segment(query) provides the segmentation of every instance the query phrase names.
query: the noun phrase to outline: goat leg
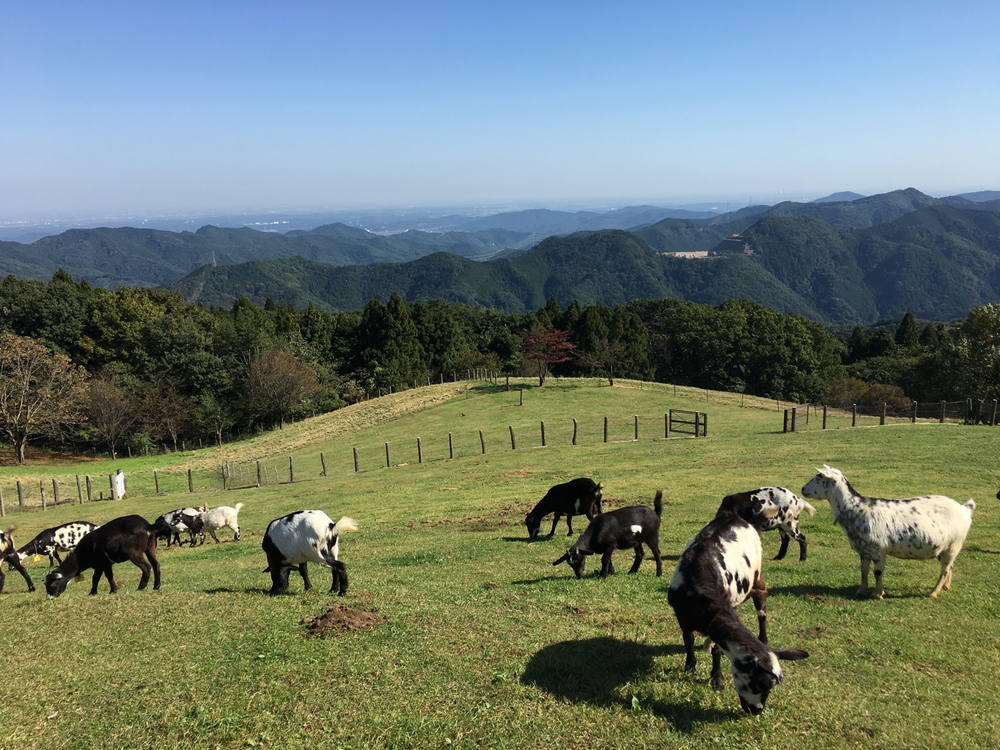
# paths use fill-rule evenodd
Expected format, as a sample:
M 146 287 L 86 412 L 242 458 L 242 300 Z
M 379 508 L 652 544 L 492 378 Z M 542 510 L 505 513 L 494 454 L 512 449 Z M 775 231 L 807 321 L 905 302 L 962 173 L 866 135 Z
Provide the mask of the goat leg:
M 682 633 L 686 656 L 684 671 L 693 673 L 695 671 L 697 662 L 694 647 L 695 639 L 693 631 L 684 630 Z
M 778 553 L 776 555 L 772 560 L 780 560 L 785 557 L 789 546 L 790 537 L 784 529 L 778 528 L 781 541 Z
M 713 642 L 711 651 L 712 661 L 711 680 L 711 685 L 714 690 L 719 691 L 723 690 L 723 679 L 721 667 L 721 648 Z

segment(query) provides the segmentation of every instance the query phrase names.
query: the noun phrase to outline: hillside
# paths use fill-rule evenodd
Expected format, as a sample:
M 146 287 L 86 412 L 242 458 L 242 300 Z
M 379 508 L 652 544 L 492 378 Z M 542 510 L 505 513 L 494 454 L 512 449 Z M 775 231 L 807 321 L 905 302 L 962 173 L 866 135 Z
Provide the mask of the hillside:
M 443 223 L 442 228 L 456 229 L 469 232 L 496 229 L 529 233 L 542 236 L 608 229 L 627 229 L 657 222 L 666 218 L 685 219 L 709 219 L 717 214 L 709 211 L 694 211 L 642 205 L 626 207 L 605 212 L 583 211 L 572 212 L 543 209 L 531 209 L 471 218 L 452 217 L 452 221 Z
M 854 201 L 867 197 L 863 195 L 852 191 L 840 191 L 813 200 L 812 203 L 820 203 Z
M 228 305 L 241 294 L 261 303 L 266 297 L 301 306 L 311 303 L 323 309 L 355 309 L 374 297 L 385 299 L 396 289 L 408 300 L 438 298 L 516 312 L 536 309 L 552 296 L 565 305 L 573 300 L 615 304 L 633 299 L 667 297 L 714 304 L 731 298 L 749 298 L 783 312 L 795 312 L 815 320 L 838 323 L 869 322 L 885 317 L 900 317 L 908 308 L 921 317 L 940 320 L 960 316 L 973 306 L 1000 299 L 1000 213 L 936 205 L 863 230 L 840 229 L 814 217 L 766 216 L 744 231 L 743 238 L 754 254 L 691 260 L 661 256 L 643 239 L 664 228 L 648 227 L 634 234 L 615 230 L 549 238 L 521 255 L 480 263 L 438 253 L 410 263 L 336 268 L 302 259 L 260 261 L 228 267 L 204 267 L 174 285 L 190 300 L 212 305 Z M 721 237 L 700 224 L 684 224 L 690 242 L 707 248 L 717 244 Z

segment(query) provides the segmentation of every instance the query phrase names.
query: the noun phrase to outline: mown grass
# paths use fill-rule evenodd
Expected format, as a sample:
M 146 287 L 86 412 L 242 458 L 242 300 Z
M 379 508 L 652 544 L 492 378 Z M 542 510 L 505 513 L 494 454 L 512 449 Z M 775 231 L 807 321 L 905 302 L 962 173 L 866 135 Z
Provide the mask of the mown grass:
M 357 474 L 342 465 L 325 480 L 196 496 L 212 505 L 243 502 L 241 542 L 160 551 L 164 585 L 159 592 L 133 590 L 139 572 L 127 564 L 115 567 L 123 591 L 88 598 L 89 582 L 75 583 L 55 602 L 27 592 L 15 573 L 0 600 L 0 627 L 6 635 L 5 679 L 0 682 L 0 731 L 4 747 L 572 747 L 988 747 L 1000 740 L 996 676 L 1000 661 L 1000 510 L 998 506 L 1000 430 L 927 424 L 782 435 L 774 402 L 739 406 L 739 397 L 709 396 L 709 439 L 628 442 L 632 414 L 655 416 L 671 406 L 692 409 L 700 394 L 554 381 L 515 404 L 516 394 L 481 387 L 434 406 L 300 449 L 331 453 L 424 435 L 473 434 L 472 449 L 454 461 L 432 460 Z M 567 566 L 548 565 L 569 546 L 563 523 L 552 541 L 524 542 L 523 513 L 556 481 L 587 474 L 605 482 L 609 507 L 648 501 L 658 487 L 667 493 L 660 546 L 672 559 L 711 516 L 724 493 L 769 484 L 799 487 L 823 461 L 841 467 L 859 490 L 887 496 L 935 491 L 979 503 L 967 544 L 956 565 L 955 588 L 936 602 L 924 598 L 937 578 L 933 561 L 889 561 L 886 601 L 857 601 L 858 563 L 825 503 L 803 525 L 810 542 L 810 560 L 766 563 L 772 644 L 809 650 L 810 659 L 790 664 L 765 713 L 756 719 L 742 714 L 730 683 L 718 694 L 709 688 L 707 653 L 694 679 L 683 673 L 680 635 L 665 596 L 673 559 L 658 580 L 648 559 L 639 575 L 574 580 Z M 341 543 L 353 586 L 343 601 L 327 595 L 327 574 L 313 569 L 314 590 L 271 598 L 259 542 L 267 521 L 291 510 L 314 507 L 356 518 L 362 528 Z M 502 436 L 508 426 L 574 416 L 589 423 L 605 413 L 625 430 L 617 442 L 553 440 L 479 454 L 478 428 Z M 187 501 L 182 495 L 51 509 L 12 516 L 22 541 L 43 527 L 82 516 L 98 522 L 132 511 L 153 517 Z M 338 603 L 377 611 L 388 620 L 377 629 L 323 638 L 308 636 L 302 623 Z M 46 564 L 33 562 L 29 569 L 40 583 Z M 775 553 L 777 537 L 765 536 L 765 553 Z

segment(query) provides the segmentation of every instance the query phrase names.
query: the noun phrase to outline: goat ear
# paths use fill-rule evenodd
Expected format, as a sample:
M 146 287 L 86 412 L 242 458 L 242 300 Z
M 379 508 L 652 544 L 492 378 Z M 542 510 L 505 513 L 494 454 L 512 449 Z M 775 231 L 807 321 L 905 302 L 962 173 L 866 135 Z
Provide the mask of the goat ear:
M 773 651 L 779 660 L 793 661 L 807 658 L 809 654 L 803 650 L 795 649 L 784 649 Z
M 551 563 L 552 566 L 558 565 L 566 560 L 568 556 L 568 552 L 564 554 L 559 558 Z

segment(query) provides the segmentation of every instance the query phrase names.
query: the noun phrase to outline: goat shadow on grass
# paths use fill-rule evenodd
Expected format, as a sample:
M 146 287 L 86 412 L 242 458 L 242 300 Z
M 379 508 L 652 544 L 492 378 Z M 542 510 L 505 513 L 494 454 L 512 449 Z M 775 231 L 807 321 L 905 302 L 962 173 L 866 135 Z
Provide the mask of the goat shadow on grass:
M 1000 550 L 985 549 L 979 546 L 975 545 L 967 545 L 964 549 L 968 552 L 984 554 L 1000 554 Z
M 203 593 L 210 594 L 268 594 L 271 589 L 263 587 L 251 587 L 243 589 L 239 589 L 230 587 L 217 587 L 203 590 Z
M 872 598 L 870 594 L 861 596 L 857 594 L 857 584 L 840 587 L 835 587 L 819 585 L 799 585 L 772 587 L 767 588 L 770 595 L 780 595 L 797 596 L 828 604 L 843 604 L 864 601 Z M 919 590 L 902 590 L 900 594 L 891 590 L 886 592 L 885 599 L 917 599 L 926 598 L 926 592 Z M 871 592 L 875 589 L 871 588 Z
M 652 669 L 654 658 L 663 655 L 679 655 L 685 653 L 681 644 L 652 645 L 606 637 L 588 639 L 565 641 L 546 646 L 530 658 L 521 679 L 522 684 L 532 685 L 562 700 L 605 707 L 631 708 L 631 700 L 618 694 L 619 686 L 638 680 Z M 698 724 L 737 718 L 737 712 L 704 707 L 693 703 L 673 703 L 657 700 L 641 703 L 657 716 L 669 721 L 678 732 L 690 733 Z

